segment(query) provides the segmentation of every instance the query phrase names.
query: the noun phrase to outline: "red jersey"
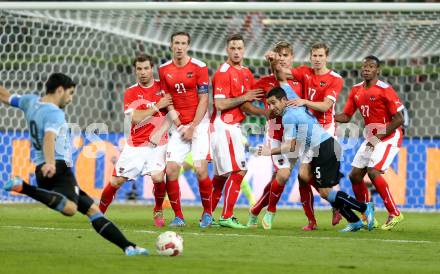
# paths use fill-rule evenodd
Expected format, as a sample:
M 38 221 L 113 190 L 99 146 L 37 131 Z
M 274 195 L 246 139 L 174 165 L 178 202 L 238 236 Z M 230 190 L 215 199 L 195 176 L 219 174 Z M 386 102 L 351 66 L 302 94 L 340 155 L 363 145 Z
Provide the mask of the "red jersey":
M 304 95 L 305 99 L 315 102 L 320 102 L 324 101 L 324 98 L 328 98 L 334 102 L 333 107 L 329 108 L 326 112 L 322 112 L 311 109 L 310 110 L 318 120 L 319 123 L 325 128 L 327 128 L 334 124 L 335 104 L 339 94 L 343 86 L 343 80 L 341 76 L 335 72 L 330 70 L 329 72 L 323 75 L 316 75 L 313 69 L 307 66 L 302 66 L 297 68 L 292 69 L 292 75 L 303 84 Z
M 366 126 L 373 124 L 379 124 L 383 125 L 391 122 L 392 118 L 397 112 L 401 111 L 404 107 L 394 89 L 388 84 L 382 81 L 378 80 L 375 85 L 368 88 L 364 87 L 364 82 L 354 85 L 351 90 L 344 108 L 343 113 L 351 117 L 358 108 L 364 120 Z M 395 135 L 395 131 L 382 139 L 383 141 L 393 137 Z M 401 130 L 400 126 L 399 128 L 395 130 Z
M 182 124 L 187 124 L 192 122 L 194 118 L 199 102 L 198 94 L 208 93 L 208 85 L 209 81 L 208 72 L 208 68 L 204 62 L 193 58 L 190 58 L 189 62 L 185 65 L 181 67 L 174 64 L 172 60 L 169 61 L 161 65 L 159 69 L 159 74 L 162 90 L 166 93 L 171 94 L 175 110 L 180 113 L 179 118 Z
M 227 63 L 223 63 L 219 68 L 214 75 L 212 80 L 213 88 L 213 93 L 214 99 L 225 98 L 232 98 L 241 96 L 254 86 L 255 81 L 252 73 L 247 67 L 241 67 L 241 69 L 236 68 Z M 241 123 L 245 118 L 244 113 L 240 109 L 240 105 L 233 108 L 221 111 L 217 111 L 214 104 L 214 110 L 211 118 L 211 122 L 214 122 L 215 118 L 219 115 L 222 121 L 228 124 L 232 124 Z
M 283 133 L 282 121 L 282 117 L 279 116 L 275 118 L 268 121 L 268 131 L 269 137 L 277 140 L 282 141 Z M 254 89 L 260 88 L 264 90 L 266 94 L 275 87 L 279 87 L 279 83 L 277 79 L 276 79 L 274 75 L 268 75 L 260 78 L 254 85 Z M 304 98 L 303 95 L 302 84 L 296 80 L 288 80 L 288 83 L 300 98 Z M 264 98 L 263 102 L 266 109 L 268 109 L 266 98 Z
M 154 106 L 162 97 L 161 87 L 159 81 L 154 81 L 150 87 L 143 87 L 139 84 L 133 85 L 126 90 L 124 96 L 124 113 L 129 114 L 136 110 L 145 110 Z M 151 119 L 145 122 L 146 123 L 141 122 L 137 124 L 132 124 L 129 139 L 128 137 L 127 143 L 131 146 L 146 146 L 150 140 L 150 136 L 162 125 L 165 120 L 165 112 L 156 112 Z M 165 133 L 160 142 L 160 146 L 166 144 L 167 140 L 167 134 Z

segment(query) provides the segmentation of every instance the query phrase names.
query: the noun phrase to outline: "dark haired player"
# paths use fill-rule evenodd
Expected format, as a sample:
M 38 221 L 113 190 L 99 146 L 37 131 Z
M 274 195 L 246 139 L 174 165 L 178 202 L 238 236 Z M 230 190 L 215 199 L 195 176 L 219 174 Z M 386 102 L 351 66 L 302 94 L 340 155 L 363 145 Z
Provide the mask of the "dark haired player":
M 148 255 L 148 251 L 127 240 L 120 230 L 110 221 L 103 214 L 88 195 L 80 189 L 70 167 L 71 161 L 70 148 L 71 142 L 70 135 L 63 108 L 72 101 L 76 85 L 70 77 L 60 73 L 53 73 L 46 82 L 46 94 L 42 97 L 30 94 L 21 96 L 16 94 L 12 95 L 0 85 L 0 101 L 22 110 L 28 123 L 33 147 L 35 151 L 36 174 L 37 186 L 33 186 L 16 177 L 3 184 L 3 191 L 14 191 L 28 196 L 67 216 L 73 216 L 78 211 L 87 216 L 96 232 L 122 249 L 127 256 L 140 255 Z
M 402 127 L 404 123 L 404 118 L 402 114 L 404 107 L 394 89 L 388 84 L 378 79 L 380 68 L 380 60 L 374 56 L 368 56 L 364 58 L 362 66 L 362 75 L 364 81 L 353 86 L 347 100 L 343 113 L 337 114 L 335 118 L 337 122 L 346 123 L 350 121 L 352 116 L 356 110 L 359 110 L 365 122 L 367 134 L 366 139 L 358 150 L 352 163 L 352 170 L 349 176 L 352 183 L 353 191 L 358 201 L 365 202 L 369 202 L 370 199 L 368 190 L 362 178 L 367 174 L 383 200 L 386 208 L 389 214 L 387 221 L 380 227 L 384 230 L 390 230 L 404 219 L 403 215 L 396 206 L 388 185 L 382 175 L 387 169 L 400 150 L 403 136 Z

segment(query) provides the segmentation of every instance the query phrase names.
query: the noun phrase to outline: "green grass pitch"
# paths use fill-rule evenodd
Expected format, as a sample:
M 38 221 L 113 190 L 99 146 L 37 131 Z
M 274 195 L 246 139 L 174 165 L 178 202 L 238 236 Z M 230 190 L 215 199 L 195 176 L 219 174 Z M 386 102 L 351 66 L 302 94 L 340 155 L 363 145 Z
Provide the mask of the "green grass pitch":
M 109 208 L 108 215 L 123 231 L 129 239 L 150 250 L 153 255 L 146 257 L 127 257 L 116 247 L 99 237 L 90 226 L 86 218 L 80 215 L 68 219 L 38 204 L 24 205 L 0 204 L 0 273 L 29 273 L 33 274 L 64 273 L 80 274 L 97 273 L 122 273 L 126 274 L 137 273 L 271 273 L 418 273 L 440 273 L 440 213 L 405 213 L 405 221 L 393 231 L 375 230 L 371 232 L 341 233 L 337 231 L 345 226 L 345 222 L 335 227 L 331 226 L 331 211 L 317 211 L 319 230 L 311 232 L 302 232 L 301 227 L 307 222 L 301 210 L 279 210 L 272 231 L 266 231 L 262 229 L 235 230 L 224 228 L 211 228 L 202 230 L 197 226 L 201 209 L 196 207 L 183 208 L 189 225 L 185 228 L 175 230 L 184 237 L 184 253 L 178 257 L 162 257 L 155 254 L 154 243 L 158 234 L 169 229 L 158 229 L 153 226 L 151 208 L 146 206 L 114 205 Z M 247 209 L 238 209 L 235 214 L 244 224 L 247 220 Z M 377 218 L 382 224 L 386 217 L 385 212 L 378 212 Z M 171 209 L 166 209 L 167 222 L 172 218 Z

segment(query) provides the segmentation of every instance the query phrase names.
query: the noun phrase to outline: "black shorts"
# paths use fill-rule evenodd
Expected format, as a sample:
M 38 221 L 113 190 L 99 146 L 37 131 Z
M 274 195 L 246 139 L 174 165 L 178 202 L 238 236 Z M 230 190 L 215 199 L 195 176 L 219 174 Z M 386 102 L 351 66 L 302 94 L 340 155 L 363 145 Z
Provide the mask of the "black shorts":
M 320 188 L 327 188 L 332 187 L 338 184 L 343 175 L 340 171 L 341 147 L 337 141 L 333 138 L 330 138 L 320 144 L 319 150 L 319 154 L 313 158 L 311 164 L 317 187 Z
M 56 160 L 56 173 L 52 178 L 43 177 L 41 170 L 43 164 L 37 166 L 35 171 L 37 183 L 38 187 L 51 191 L 59 193 L 65 196 L 69 200 L 77 204 L 79 212 L 86 214 L 87 212 L 94 202 L 85 192 L 80 189 L 78 185 L 74 175 L 71 170 L 71 168 L 66 165 L 65 161 Z

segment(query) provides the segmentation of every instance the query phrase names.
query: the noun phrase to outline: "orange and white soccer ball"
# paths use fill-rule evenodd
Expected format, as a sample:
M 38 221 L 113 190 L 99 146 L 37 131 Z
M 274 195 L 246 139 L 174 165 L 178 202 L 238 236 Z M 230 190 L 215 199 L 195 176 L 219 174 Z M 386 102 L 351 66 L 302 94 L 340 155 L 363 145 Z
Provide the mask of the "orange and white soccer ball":
M 182 254 L 183 250 L 183 239 L 180 235 L 175 232 L 171 231 L 167 231 L 159 235 L 156 241 L 156 249 L 159 255 L 166 256 L 177 256 Z

